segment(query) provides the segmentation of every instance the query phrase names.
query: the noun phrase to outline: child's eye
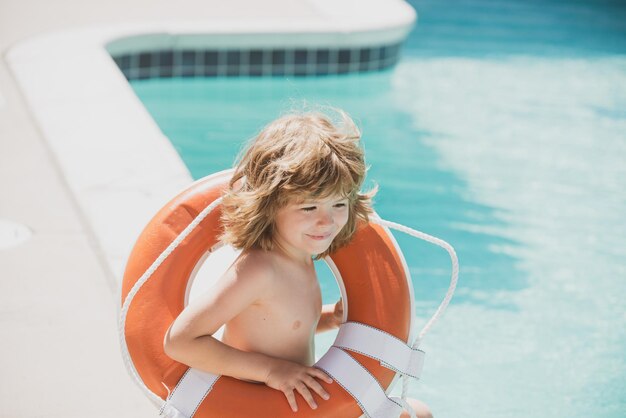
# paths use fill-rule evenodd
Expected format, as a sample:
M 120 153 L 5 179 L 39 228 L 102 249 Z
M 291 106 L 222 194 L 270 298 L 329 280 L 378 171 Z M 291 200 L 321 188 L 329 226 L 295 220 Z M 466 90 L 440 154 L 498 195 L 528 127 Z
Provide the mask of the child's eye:
M 346 204 L 344 203 L 339 203 L 335 205 L 335 207 L 340 208 L 346 207 Z
M 312 207 L 306 207 L 302 208 L 303 211 L 308 212 L 315 210 L 315 206 L 310 206 Z

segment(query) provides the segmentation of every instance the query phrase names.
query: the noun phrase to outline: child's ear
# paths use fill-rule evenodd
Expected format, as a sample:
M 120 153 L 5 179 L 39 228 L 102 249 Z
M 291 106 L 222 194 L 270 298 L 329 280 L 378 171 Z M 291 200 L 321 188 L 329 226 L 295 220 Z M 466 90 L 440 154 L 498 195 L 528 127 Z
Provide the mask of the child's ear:
M 232 190 L 236 192 L 240 191 L 242 190 L 246 180 L 246 178 L 247 177 L 243 176 L 242 177 L 235 181 L 235 182 L 232 187 Z

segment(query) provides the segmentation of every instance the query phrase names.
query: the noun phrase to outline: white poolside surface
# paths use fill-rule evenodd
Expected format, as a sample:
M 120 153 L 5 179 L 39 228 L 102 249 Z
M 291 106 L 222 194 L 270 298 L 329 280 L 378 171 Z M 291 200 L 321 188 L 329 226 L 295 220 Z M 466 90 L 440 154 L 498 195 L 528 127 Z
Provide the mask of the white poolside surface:
M 114 164 L 107 169 L 109 177 L 96 178 L 82 172 L 81 155 L 69 161 L 67 152 L 59 149 L 59 126 L 68 122 L 60 116 L 68 104 L 39 93 L 56 90 L 51 81 L 62 66 L 48 67 L 35 54 L 30 62 L 29 51 L 22 49 L 16 58 L 9 58 L 6 51 L 31 39 L 43 39 L 39 46 L 58 42 L 55 32 L 106 25 L 129 25 L 159 22 L 189 23 L 208 18 L 217 20 L 258 18 L 312 21 L 320 20 L 319 11 L 305 1 L 279 0 L 182 1 L 146 0 L 91 2 L 60 0 L 52 2 L 29 0 L 1 0 L 0 5 L 0 46 L 3 58 L 0 62 L 0 328 L 2 335 L 0 350 L 0 418 L 45 417 L 156 417 L 157 411 L 126 374 L 119 350 L 116 322 L 121 271 L 128 246 L 128 237 L 136 235 L 144 225 L 134 220 L 130 233 L 127 225 L 111 225 L 108 211 L 116 210 L 123 196 L 138 196 L 133 187 L 145 187 L 140 176 L 127 188 L 125 182 L 127 170 L 115 179 Z M 158 207 L 191 179 L 187 172 L 177 167 L 178 161 L 166 156 L 156 162 L 159 167 L 171 163 L 167 168 L 173 173 L 158 192 L 138 197 L 147 207 Z M 91 122 L 77 114 L 75 126 L 64 126 L 66 137 L 76 142 L 91 135 L 83 131 Z M 116 227 L 127 236 L 122 246 L 111 237 Z M 307 0 L 321 4 L 331 5 L 327 0 Z M 133 212 L 126 220 L 144 216 Z
M 0 61 L 0 222 L 0 262 L 0 328 L 3 334 L 0 349 L 0 418 L 40 417 L 147 417 L 156 415 L 155 409 L 127 376 L 121 359 L 117 337 L 117 279 L 109 269 L 95 238 L 72 194 L 54 156 L 41 133 L 5 59 Z M 200 10 L 207 10 L 208 1 L 183 1 L 170 8 L 171 2 L 155 0 L 126 2 L 115 0 L 107 2 L 4 0 L 0 3 L 0 45 L 3 56 L 11 45 L 28 38 L 71 27 L 113 22 L 129 22 L 166 16 L 183 19 Z M 7 221 L 24 225 L 33 232 L 30 238 L 15 246 L 10 246 L 15 229 Z M 18 238 L 28 238 L 24 232 L 18 233 Z M 241 2 L 228 2 L 234 8 Z

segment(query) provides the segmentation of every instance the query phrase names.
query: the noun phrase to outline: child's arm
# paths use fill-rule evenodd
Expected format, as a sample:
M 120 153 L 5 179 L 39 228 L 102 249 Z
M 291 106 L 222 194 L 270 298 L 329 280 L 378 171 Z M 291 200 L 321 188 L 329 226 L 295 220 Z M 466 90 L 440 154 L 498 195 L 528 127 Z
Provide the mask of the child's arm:
M 165 336 L 164 347 L 166 354 L 175 360 L 192 367 L 212 373 L 225 375 L 263 382 L 268 372 L 268 367 L 271 362 L 266 355 L 244 352 L 227 345 L 212 336 L 220 327 L 256 301 L 270 287 L 268 271 L 256 260 L 246 257 L 226 272 L 220 279 L 213 290 L 204 294 L 189 304 L 172 324 Z M 242 269 L 246 274 L 241 274 Z
M 174 321 L 164 338 L 165 353 L 173 359 L 189 366 L 212 373 L 261 382 L 275 389 L 283 391 L 293 410 L 297 410 L 294 389 L 299 391 L 312 408 L 317 407 L 309 389 L 310 388 L 323 397 L 328 395 L 315 378 L 319 378 L 331 383 L 331 379 L 321 370 L 259 353 L 245 352 L 223 343 L 212 336 L 220 327 L 263 296 L 272 287 L 273 271 L 271 266 L 251 256 L 246 256 L 234 267 L 228 270 L 213 290 L 192 301 Z
M 321 315 L 316 330 L 316 334 L 338 328 L 342 322 L 343 312 L 343 307 L 342 300 L 340 297 L 339 301 L 334 304 L 329 304 L 323 305 Z

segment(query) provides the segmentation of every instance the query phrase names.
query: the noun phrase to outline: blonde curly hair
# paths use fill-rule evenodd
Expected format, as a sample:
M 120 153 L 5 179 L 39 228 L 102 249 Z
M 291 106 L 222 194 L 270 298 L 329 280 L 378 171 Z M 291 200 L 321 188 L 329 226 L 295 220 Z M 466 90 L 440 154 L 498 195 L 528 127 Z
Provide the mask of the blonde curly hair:
M 270 251 L 274 245 L 274 220 L 278 210 L 290 203 L 298 203 L 310 199 L 322 199 L 338 195 L 348 199 L 349 214 L 347 223 L 324 253 L 316 255 L 315 259 L 320 259 L 349 242 L 357 228 L 358 221 L 367 222 L 372 211 L 371 200 L 377 191 L 376 187 L 366 193 L 359 192 L 367 170 L 364 158 L 364 152 L 360 144 L 360 131 L 350 117 L 343 110 L 335 109 L 341 121 L 334 125 L 329 117 L 320 112 L 290 113 L 271 122 L 249 143 L 240 156 L 228 189 L 223 197 L 221 219 L 225 229 L 220 239 L 238 249 L 258 248 Z

